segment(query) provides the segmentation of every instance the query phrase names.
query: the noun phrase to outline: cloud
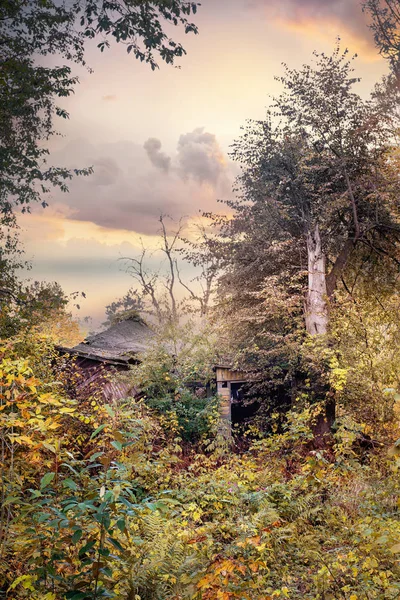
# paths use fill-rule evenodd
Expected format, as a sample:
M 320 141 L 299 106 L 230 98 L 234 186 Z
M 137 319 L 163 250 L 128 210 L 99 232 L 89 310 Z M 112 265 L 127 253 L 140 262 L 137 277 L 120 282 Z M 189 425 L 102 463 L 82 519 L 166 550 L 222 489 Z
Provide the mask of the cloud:
M 186 215 L 198 214 L 199 210 L 220 212 L 221 208 L 217 203 L 217 198 L 229 198 L 236 167 L 227 162 L 215 136 L 199 128 L 179 138 L 177 155 L 171 158 L 169 172 L 164 168 L 154 169 L 154 162 L 149 165 L 149 152 L 159 158 L 161 143 L 153 138 L 146 141 L 146 148 L 135 143 L 123 141 L 97 145 L 83 139 L 70 142 L 59 153 L 53 153 L 51 160 L 53 164 L 74 168 L 93 165 L 95 171 L 91 176 L 74 178 L 69 184 L 69 194 L 63 194 L 57 191 L 49 201 L 51 206 L 56 204 L 64 205 L 68 220 L 91 223 L 109 230 L 123 230 L 148 235 L 154 234 L 159 227 L 158 218 L 161 213 L 166 213 L 176 218 Z
M 57 214 L 53 207 L 49 206 L 45 212 L 41 209 L 35 211 L 35 206 L 30 213 L 18 214 L 19 226 L 21 227 L 24 244 L 29 243 L 33 246 L 41 246 L 48 241 L 53 241 L 62 238 L 64 231 L 62 221 L 67 215 Z M 40 244 L 37 243 L 40 239 Z
M 156 138 L 149 138 L 144 144 L 144 148 L 152 164 L 157 168 L 167 173 L 168 173 L 171 161 L 171 158 L 164 153 L 160 151 L 162 146 L 161 141 Z
M 337 35 L 342 32 L 349 33 L 362 44 L 373 45 L 372 35 L 368 27 L 367 15 L 363 13 L 360 0 L 281 0 L 273 2 L 265 2 L 265 0 L 247 0 L 248 6 L 265 11 L 268 16 L 273 18 L 283 26 L 295 26 L 297 31 L 303 26 L 306 33 L 312 30 L 314 24 L 319 24 L 326 28 L 326 33 L 331 37 L 333 28 Z
M 88 295 L 81 314 L 90 314 L 98 323 L 103 321 L 104 306 L 125 293 L 132 281 L 121 269 L 124 265 L 116 259 L 125 256 L 137 256 L 142 237 L 146 246 L 155 247 L 160 214 L 165 213 L 176 219 L 185 216 L 194 218 L 201 211 L 222 212 L 217 198 L 231 198 L 231 186 L 238 167 L 226 160 L 215 136 L 200 128 L 179 137 L 178 150 L 171 158 L 168 172 L 149 163 L 149 143 L 146 150 L 142 145 L 126 141 L 96 144 L 84 138 L 71 141 L 50 157 L 51 163 L 69 168 L 94 167 L 94 173 L 87 177 L 74 177 L 69 184 L 69 193 L 54 192 L 48 208 L 33 207 L 33 214 L 26 215 L 21 222 L 27 257 L 33 259 L 34 269 L 27 275 L 42 280 L 57 280 L 68 293 L 77 290 L 83 291 Z M 161 144 L 150 144 L 150 151 L 160 152 Z M 161 258 L 156 252 L 151 258 L 157 266 Z
M 192 178 L 200 183 L 207 182 L 215 185 L 220 177 L 225 171 L 226 162 L 223 154 L 215 135 L 204 131 L 204 128 L 197 128 L 193 131 L 180 136 L 178 143 L 178 161 L 181 174 L 184 179 Z
M 94 175 L 92 180 L 93 184 L 107 186 L 114 184 L 117 180 L 120 173 L 120 169 L 116 163 L 112 158 L 106 157 L 100 157 L 93 160 Z

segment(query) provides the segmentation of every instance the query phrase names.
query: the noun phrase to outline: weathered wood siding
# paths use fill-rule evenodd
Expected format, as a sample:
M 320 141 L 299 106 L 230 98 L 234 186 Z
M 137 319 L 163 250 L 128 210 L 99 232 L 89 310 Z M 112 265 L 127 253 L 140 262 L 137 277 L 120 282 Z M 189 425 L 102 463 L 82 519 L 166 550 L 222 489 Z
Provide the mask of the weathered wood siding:
M 121 374 L 127 371 L 127 369 L 95 361 L 87 358 L 78 357 L 72 359 L 69 364 L 70 375 L 69 384 L 74 388 L 78 397 L 82 398 L 92 396 L 92 395 L 107 402 L 137 395 L 137 391 L 133 384 L 121 378 Z
M 216 370 L 217 392 L 221 398 L 220 411 L 221 419 L 225 424 L 229 424 L 229 429 L 230 431 L 231 413 L 231 383 L 238 382 L 245 382 L 249 379 L 243 371 L 236 371 L 223 367 L 217 367 Z
M 129 397 L 134 397 L 137 395 L 137 391 L 134 386 L 124 382 L 119 381 L 111 380 L 104 385 L 103 389 L 103 393 L 104 399 L 108 402 Z

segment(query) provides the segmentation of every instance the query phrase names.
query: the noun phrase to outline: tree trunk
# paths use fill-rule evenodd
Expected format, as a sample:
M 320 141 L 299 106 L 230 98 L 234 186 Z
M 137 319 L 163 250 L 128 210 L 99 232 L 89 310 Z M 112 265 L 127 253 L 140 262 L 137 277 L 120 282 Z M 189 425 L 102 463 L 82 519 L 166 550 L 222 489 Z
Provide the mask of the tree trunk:
M 313 336 L 327 334 L 329 321 L 326 264 L 326 259 L 322 247 L 320 233 L 318 225 L 316 225 L 313 231 L 309 232 L 307 236 L 308 270 L 308 289 L 305 304 L 305 315 L 306 331 Z M 331 429 L 335 419 L 335 402 L 333 396 L 326 390 L 325 406 L 313 427 L 314 439 L 314 444 L 317 448 L 326 446 L 330 436 Z
M 322 335 L 327 333 L 328 325 L 327 287 L 326 278 L 326 260 L 322 248 L 321 240 L 318 224 L 313 231 L 308 233 L 307 238 L 308 268 L 308 290 L 305 305 L 305 312 L 306 330 L 311 335 Z

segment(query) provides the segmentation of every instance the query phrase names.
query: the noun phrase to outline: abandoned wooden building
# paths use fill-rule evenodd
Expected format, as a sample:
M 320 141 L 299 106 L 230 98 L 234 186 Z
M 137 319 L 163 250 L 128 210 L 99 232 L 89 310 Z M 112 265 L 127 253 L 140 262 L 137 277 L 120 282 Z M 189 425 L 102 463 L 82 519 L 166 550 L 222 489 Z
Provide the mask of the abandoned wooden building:
M 80 376 L 76 382 L 76 387 L 80 396 L 95 386 L 100 390 L 104 400 L 109 401 L 126 397 L 130 395 L 135 395 L 136 391 L 133 384 L 120 377 L 115 377 L 116 374 L 129 370 L 130 366 L 139 362 L 139 356 L 148 349 L 155 334 L 139 316 L 133 316 L 114 324 L 107 330 L 89 337 L 73 348 L 59 347 L 60 353 L 73 359 L 74 370 L 79 372 Z
M 230 362 L 224 362 L 215 366 L 217 392 L 221 399 L 220 408 L 221 417 L 230 424 L 235 424 L 241 422 L 247 418 L 252 416 L 258 407 L 258 403 L 254 403 L 247 405 L 244 401 L 244 389 L 249 382 L 251 378 L 250 374 L 234 368 Z
M 59 347 L 60 353 L 67 357 L 66 368 L 71 373 L 70 382 L 78 397 L 83 398 L 95 394 L 107 402 L 137 395 L 138 391 L 129 377 L 116 377 L 116 375 L 129 371 L 131 366 L 139 363 L 141 354 L 150 348 L 151 344 L 155 341 L 155 333 L 139 316 L 135 315 L 112 325 L 109 329 L 91 336 L 73 348 Z M 252 413 L 252 408 L 248 409 L 243 401 L 242 387 L 249 381 L 249 374 L 239 370 L 235 370 L 231 364 L 225 362 L 214 366 L 215 380 L 209 384 L 205 390 L 215 389 L 221 398 L 221 419 L 228 424 L 240 422 Z M 194 388 L 198 385 L 193 381 Z

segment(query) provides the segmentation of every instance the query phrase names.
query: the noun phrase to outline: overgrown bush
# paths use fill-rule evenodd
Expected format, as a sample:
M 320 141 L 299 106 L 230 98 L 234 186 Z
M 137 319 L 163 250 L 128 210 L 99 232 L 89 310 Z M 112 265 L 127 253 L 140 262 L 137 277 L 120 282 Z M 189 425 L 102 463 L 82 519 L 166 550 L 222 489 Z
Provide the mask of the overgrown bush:
M 208 398 L 199 396 L 186 389 L 182 389 L 174 395 L 166 395 L 160 398 L 146 398 L 145 401 L 148 406 L 156 411 L 160 416 L 160 421 L 164 426 L 166 430 L 170 430 L 178 435 L 185 441 L 194 443 L 210 435 L 215 428 L 218 417 L 218 399 L 215 397 Z
M 0 587 L 5 597 L 14 600 L 97 600 L 104 597 L 125 600 L 266 600 L 278 597 L 296 599 L 396 600 L 400 593 L 400 536 L 399 443 L 393 443 L 400 434 L 395 421 L 388 425 L 386 445 L 377 444 L 361 455 L 355 444 L 360 426 L 349 418 L 339 420 L 333 447 L 323 451 L 311 451 L 313 404 L 301 412 L 288 412 L 285 420 L 278 414 L 270 435 L 260 434 L 243 453 L 235 453 L 218 444 L 216 401 L 199 397 L 182 386 L 177 370 L 169 373 L 159 361 L 159 381 L 171 389 L 139 401 L 131 398 L 89 408 L 70 400 L 50 369 L 54 358 L 51 344 L 33 336 L 23 352 L 23 339 L 9 340 L 1 345 L 0 384 L 1 499 L 0 530 Z M 201 440 L 202 444 L 186 443 L 183 453 L 181 440 Z

